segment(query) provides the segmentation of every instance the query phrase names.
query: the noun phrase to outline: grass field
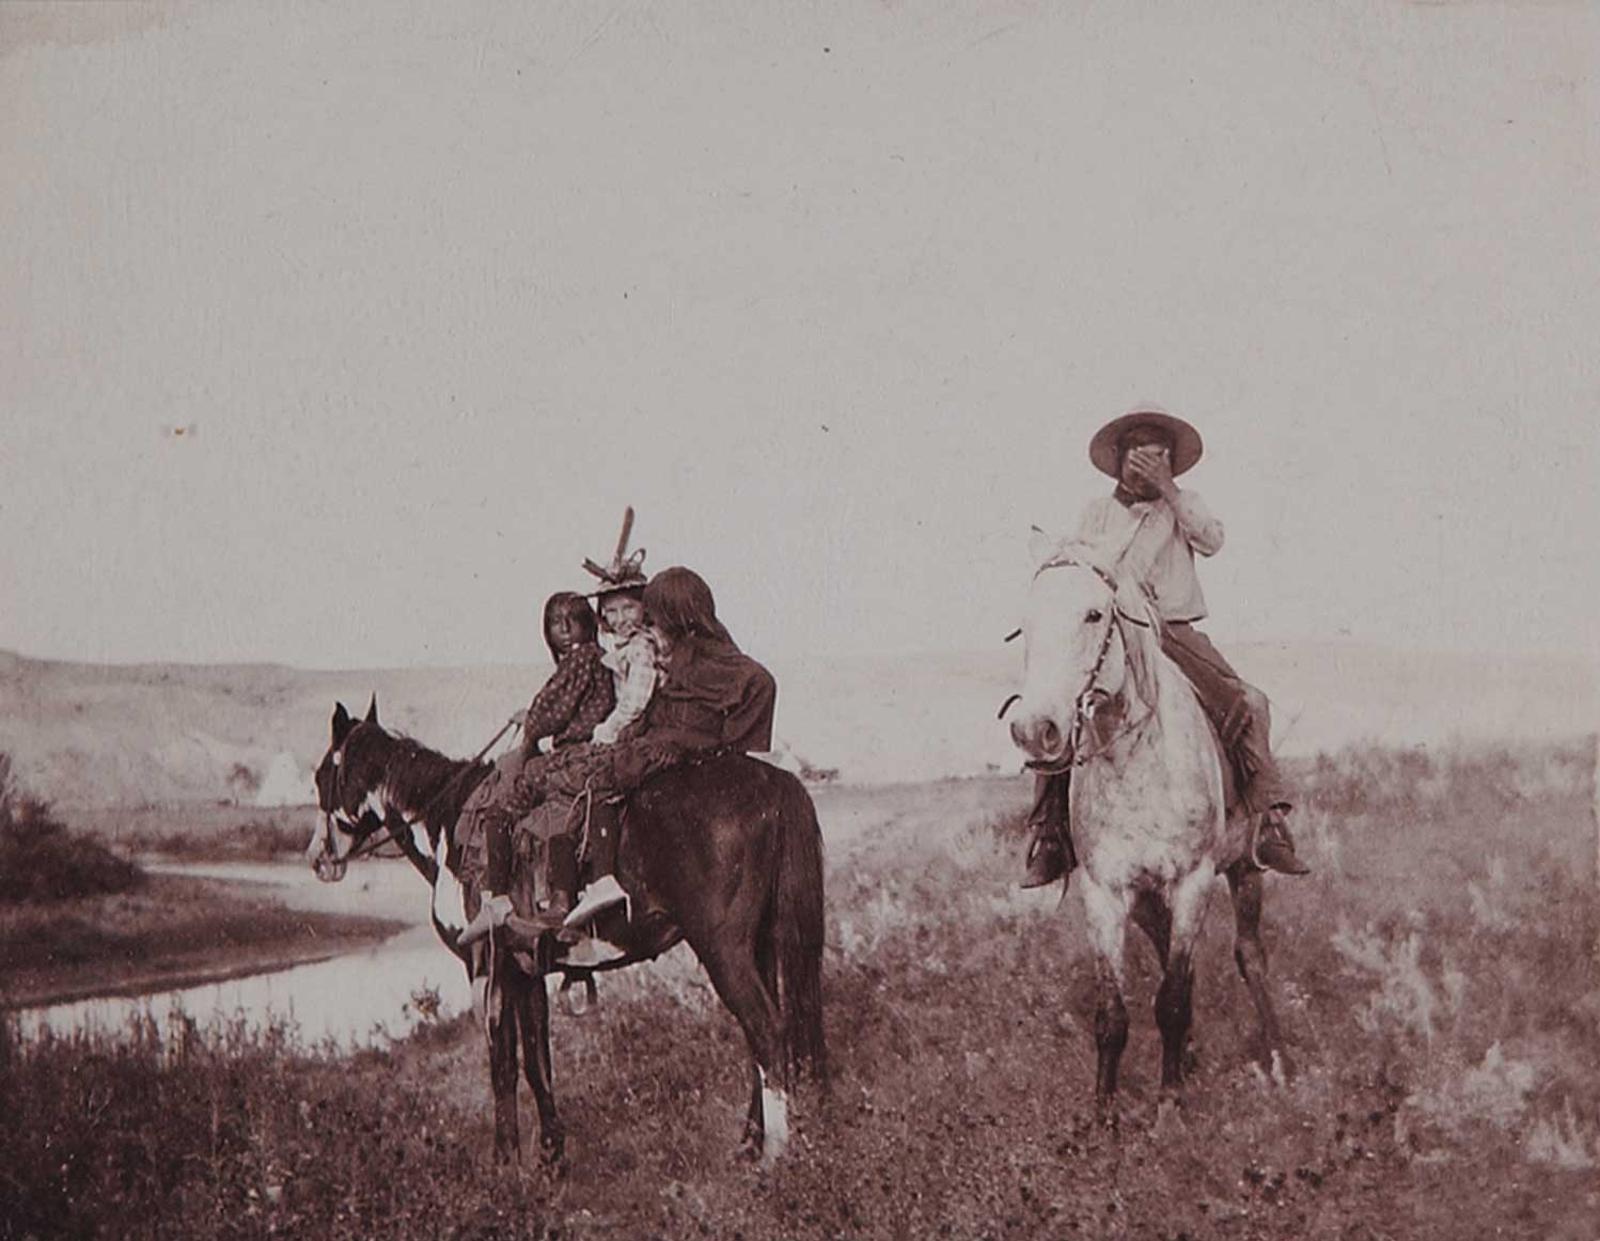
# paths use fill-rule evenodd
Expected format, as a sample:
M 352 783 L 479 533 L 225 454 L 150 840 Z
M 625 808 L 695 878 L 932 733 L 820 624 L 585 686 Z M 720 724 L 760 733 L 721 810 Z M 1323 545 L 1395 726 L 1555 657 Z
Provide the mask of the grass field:
M 743 1043 L 686 952 L 603 982 L 599 1013 L 555 1024 L 556 1073 L 570 1139 L 567 1174 L 492 1164 L 484 1051 L 467 1018 L 444 1019 L 400 1046 L 347 1059 L 297 1045 L 292 1032 L 195 1031 L 109 1043 L 0 1041 L 0 1093 L 14 1122 L 0 1127 L 0 1236 L 727 1237 L 1592 1238 L 1600 1211 L 1600 998 L 1592 742 L 1505 749 L 1349 750 L 1301 765 L 1300 836 L 1313 876 L 1269 882 L 1266 941 L 1300 1076 L 1286 1088 L 1268 1084 L 1252 1066 L 1246 997 L 1233 972 L 1225 890 L 1219 881 L 1196 971 L 1196 1071 L 1178 1117 L 1157 1121 L 1153 955 L 1135 942 L 1121 1127 L 1112 1132 L 1089 1123 L 1094 1054 L 1087 1021 L 1090 969 L 1077 902 L 1016 891 L 1023 782 L 978 780 L 818 793 L 829 850 L 826 988 L 833 1083 L 800 1092 L 791 1155 L 769 1173 L 734 1158 L 745 1092 Z

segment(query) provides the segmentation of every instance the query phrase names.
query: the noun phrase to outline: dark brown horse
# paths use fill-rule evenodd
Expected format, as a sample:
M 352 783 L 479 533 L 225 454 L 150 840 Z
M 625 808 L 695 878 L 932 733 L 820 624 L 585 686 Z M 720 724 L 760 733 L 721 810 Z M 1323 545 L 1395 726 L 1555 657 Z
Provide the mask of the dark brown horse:
M 589 983 L 593 971 L 635 964 L 686 940 L 700 959 L 717 993 L 745 1032 L 754 1064 L 744 1143 L 768 1162 L 780 1154 L 788 1138 L 787 1094 L 801 1071 L 824 1072 L 821 979 L 823 892 L 821 837 L 813 803 L 793 775 L 743 755 L 723 755 L 660 772 L 631 794 L 625 802 L 616 876 L 632 899 L 597 916 L 597 931 L 619 954 L 596 960 L 593 939 L 571 948 L 546 933 L 535 947 L 485 940 L 464 949 L 456 940 L 478 904 L 478 894 L 459 882 L 455 825 L 463 804 L 491 766 L 448 758 L 379 726 L 375 697 L 365 719 L 356 721 L 337 703 L 330 745 L 315 774 L 322 820 L 307 852 L 321 879 L 342 878 L 347 862 L 392 839 L 432 887 L 432 919 L 441 941 L 465 963 L 485 1013 L 495 1111 L 495 1149 L 500 1158 L 514 1158 L 520 1146 L 516 1104 L 518 1052 L 538 1109 L 542 1149 L 547 1162 L 560 1160 L 565 1142 L 553 1092 L 546 974 Z

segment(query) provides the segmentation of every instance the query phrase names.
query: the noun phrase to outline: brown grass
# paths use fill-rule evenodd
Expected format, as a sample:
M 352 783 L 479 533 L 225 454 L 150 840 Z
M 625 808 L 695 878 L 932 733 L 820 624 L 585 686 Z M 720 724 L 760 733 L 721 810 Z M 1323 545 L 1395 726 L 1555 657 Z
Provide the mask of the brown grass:
M 745 1094 L 743 1043 L 686 954 L 602 983 L 604 1005 L 592 1019 L 557 1018 L 556 1066 L 572 1159 L 568 1176 L 491 1164 L 483 1047 L 466 1018 L 447 1021 L 390 1051 L 341 1060 L 265 1038 L 195 1035 L 176 1049 L 151 1041 L 0 1046 L 0 1091 L 19 1120 L 0 1129 L 0 1235 L 712 1237 L 1589 1238 L 1600 1207 L 1594 1174 L 1600 1151 L 1600 981 L 1597 977 L 1592 742 L 1574 746 L 1444 752 L 1351 750 L 1305 768 L 1300 822 L 1311 878 L 1270 881 L 1267 934 L 1283 1015 L 1303 1072 L 1289 1087 L 1272 1086 L 1252 1067 L 1248 1007 L 1233 971 L 1220 883 L 1198 964 L 1195 1074 L 1177 1119 L 1157 1120 L 1152 954 L 1136 945 L 1121 1127 L 1113 1133 L 1089 1122 L 1093 1059 L 1086 1004 L 1089 967 L 1077 904 L 1015 891 L 1023 781 L 960 782 L 872 792 L 828 789 L 818 800 L 831 837 L 826 994 L 834 1078 L 831 1093 L 802 1092 L 792 1155 L 768 1174 L 733 1158 Z

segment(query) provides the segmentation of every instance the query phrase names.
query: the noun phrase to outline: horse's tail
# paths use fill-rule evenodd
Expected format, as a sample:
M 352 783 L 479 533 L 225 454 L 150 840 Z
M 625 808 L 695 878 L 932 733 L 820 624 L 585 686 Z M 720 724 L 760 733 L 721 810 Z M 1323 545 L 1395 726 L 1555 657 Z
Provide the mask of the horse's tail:
M 827 1071 L 823 1021 L 821 971 L 824 940 L 823 841 L 813 802 L 799 781 L 791 776 L 783 782 L 783 812 L 779 819 L 780 843 L 771 925 L 776 945 L 785 1068 L 792 1073 L 807 1072 L 824 1079 Z

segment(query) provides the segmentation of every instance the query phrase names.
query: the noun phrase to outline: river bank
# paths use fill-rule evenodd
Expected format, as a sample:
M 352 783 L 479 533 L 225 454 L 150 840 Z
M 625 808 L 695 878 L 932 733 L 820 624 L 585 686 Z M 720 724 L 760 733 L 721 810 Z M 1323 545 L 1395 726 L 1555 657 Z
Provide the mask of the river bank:
M 204 874 L 153 869 L 144 885 L 135 892 L 0 907 L 0 1008 L 30 1007 L 91 997 L 141 994 L 274 970 L 341 955 L 382 941 L 410 924 L 398 908 L 370 908 L 351 913 L 316 907 L 293 883 L 271 881 L 272 871 L 287 872 L 288 867 L 261 867 L 257 878 L 223 878 Z
M 163 852 L 136 854 L 149 879 L 137 892 L 0 907 L 0 1009 L 36 1008 L 94 998 L 161 994 L 348 956 L 388 940 L 402 931 L 428 927 L 427 889 L 407 863 L 394 860 L 361 862 L 338 884 L 317 883 L 295 849 L 278 853 L 275 860 L 237 860 L 237 812 L 202 806 L 165 810 L 159 815 L 93 822 L 90 829 L 106 840 L 160 839 Z M 836 847 L 906 816 L 980 815 L 995 800 L 1016 797 L 1017 781 L 975 779 L 902 786 L 833 786 L 813 789 L 829 845 Z M 448 959 L 429 933 L 415 945 L 427 958 L 427 943 Z

